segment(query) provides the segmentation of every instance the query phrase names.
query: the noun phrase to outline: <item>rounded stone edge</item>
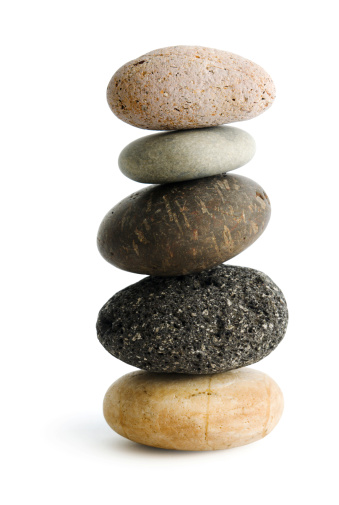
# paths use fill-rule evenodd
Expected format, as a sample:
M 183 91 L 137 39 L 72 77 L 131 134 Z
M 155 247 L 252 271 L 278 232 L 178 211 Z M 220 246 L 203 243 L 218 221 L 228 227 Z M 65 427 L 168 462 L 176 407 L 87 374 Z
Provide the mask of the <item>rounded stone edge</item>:
M 110 109 L 117 118 L 130 125 L 136 128 L 153 131 L 170 131 L 192 129 L 197 129 L 244 121 L 252 119 L 260 115 L 271 107 L 276 97 L 276 90 L 274 82 L 269 73 L 260 65 L 245 57 L 228 51 L 200 46 L 177 45 L 153 50 L 123 64 L 113 75 L 108 84 L 106 92 L 106 98 Z M 248 73 L 241 70 L 244 74 L 253 79 L 253 73 L 258 73 L 257 78 L 265 80 L 265 91 L 270 98 L 265 107 L 255 114 L 251 113 L 247 117 L 220 122 L 221 121 L 206 122 L 203 124 L 198 124 L 186 126 L 182 124 L 168 125 L 150 125 L 143 120 L 140 121 L 138 117 L 132 119 L 123 112 L 127 108 L 122 105 L 122 111 L 113 105 L 113 98 L 119 78 L 124 74 L 125 70 L 130 68 L 131 66 L 136 67 L 145 60 L 139 61 L 143 58 L 152 60 L 153 57 L 164 56 L 171 57 L 175 56 L 180 57 L 192 57 L 192 51 L 194 51 L 198 58 L 203 58 L 207 55 L 211 61 L 219 62 L 224 57 L 236 60 L 239 63 L 247 65 L 253 69 Z
M 275 428 L 281 418 L 284 407 L 283 395 L 277 383 L 267 374 L 251 368 L 243 368 L 229 372 L 205 376 L 182 376 L 151 373 L 143 371 L 137 371 L 125 375 L 112 384 L 105 394 L 103 405 L 104 418 L 111 429 L 123 437 L 140 444 L 161 449 L 195 451 L 222 450 L 249 444 L 265 437 Z M 217 386 L 213 381 L 224 381 L 225 396 L 220 398 L 218 409 Z M 175 386 L 185 381 L 189 384 L 196 382 L 194 389 L 186 388 L 186 397 Z M 163 408 L 162 402 L 173 400 L 174 409 Z M 164 384 L 163 389 L 154 387 L 157 381 Z M 246 380 L 246 374 L 248 379 L 252 375 L 255 385 L 251 384 L 251 380 Z M 230 423 L 228 432 L 221 427 Z M 238 437 L 236 432 L 237 422 L 240 427 Z M 241 382 L 245 382 L 245 387 L 241 387 Z M 248 420 L 252 413 L 252 422 Z M 228 401 L 229 408 L 224 407 Z M 249 399 L 246 405 L 246 394 Z M 249 413 L 244 417 L 247 408 Z M 189 413 L 191 406 L 193 412 Z M 190 405 L 186 403 L 190 399 Z
M 221 125 L 208 128 L 200 128 L 156 133 L 138 138 L 126 145 L 119 154 L 118 165 L 121 172 L 129 179 L 146 184 L 163 184 L 186 181 L 228 173 L 244 166 L 252 160 L 256 152 L 256 142 L 252 135 L 240 128 L 226 125 Z M 161 148 L 162 139 L 173 137 L 178 139 L 178 148 L 183 150 L 184 142 L 180 143 L 180 136 L 191 135 L 197 137 L 190 143 L 198 145 L 200 135 L 221 129 L 230 130 L 239 138 L 239 145 L 234 149 L 232 145 L 232 140 L 225 138 L 225 153 L 228 149 L 234 158 L 236 149 L 243 155 L 229 163 L 229 168 L 225 167 L 227 161 L 218 160 L 214 167 L 206 170 L 206 166 L 200 161 L 203 156 L 198 152 L 194 157 L 190 154 L 188 164 L 186 157 L 181 161 L 177 150 L 163 154 L 163 164 L 172 164 L 172 171 L 170 175 L 163 175 L 161 171 L 163 166 L 161 156 L 159 162 L 154 162 L 154 151 Z M 194 165 L 198 168 L 193 175 Z M 214 149 L 211 142 L 210 150 Z M 247 151 L 245 156 L 242 151 Z M 160 173 L 155 175 L 156 170 Z
M 119 291 L 108 300 L 99 311 L 96 327 L 98 340 L 103 347 L 108 352 L 114 357 L 127 364 L 149 373 L 174 374 L 192 376 L 197 375 L 206 376 L 212 373 L 225 373 L 236 370 L 256 364 L 268 356 L 279 346 L 286 334 L 289 318 L 289 313 L 287 303 L 283 292 L 268 275 L 263 272 L 247 267 L 241 267 L 233 265 L 221 265 L 210 271 L 222 269 L 232 270 L 232 269 L 250 272 L 263 280 L 275 293 L 277 297 L 275 301 L 275 310 L 277 311 L 278 302 L 283 316 L 283 320 L 279 325 L 280 332 L 276 333 L 276 338 L 272 340 L 265 336 L 268 341 L 274 342 L 274 346 L 267 349 L 263 354 L 244 360 L 240 363 L 236 364 L 224 366 L 220 365 L 213 370 L 205 368 L 199 371 L 190 367 L 188 357 L 185 363 L 185 370 L 177 366 L 170 369 L 164 369 L 162 365 L 157 367 L 149 365 L 143 361 L 139 362 L 130 359 L 113 348 L 102 331 L 102 320 L 107 320 L 107 310 L 110 311 L 110 307 L 119 295 L 123 295 L 131 290 L 138 291 L 138 286 L 143 286 L 146 284 L 152 283 L 152 279 L 162 282 L 166 282 L 166 278 L 149 276 Z M 194 273 L 189 277 L 195 277 Z M 189 276 L 180 276 L 184 278 Z M 208 271 L 199 274 L 207 273 Z
M 222 174 L 215 176 L 189 180 L 176 183 L 150 185 L 132 193 L 119 202 L 106 213 L 99 226 L 97 234 L 97 247 L 100 254 L 106 261 L 119 269 L 134 273 L 145 275 L 167 277 L 179 276 L 200 273 L 205 270 L 210 270 L 228 261 L 242 252 L 255 243 L 258 238 L 263 234 L 270 220 L 271 214 L 271 205 L 270 200 L 264 189 L 254 180 L 238 174 L 234 175 Z M 154 269 L 150 268 L 148 264 L 146 266 L 139 261 L 137 265 L 131 266 L 130 264 L 126 265 L 119 255 L 113 254 L 113 251 L 109 250 L 110 235 L 109 230 L 112 226 L 112 215 L 118 212 L 126 212 L 126 207 L 128 202 L 149 194 L 149 192 L 166 190 L 172 185 L 177 185 L 193 183 L 198 183 L 203 180 L 205 181 L 219 177 L 229 177 L 233 179 L 241 180 L 243 184 L 247 184 L 252 187 L 256 186 L 258 193 L 257 198 L 261 207 L 268 205 L 268 209 L 264 217 L 260 223 L 260 228 L 256 229 L 255 233 L 245 246 L 234 252 L 228 253 L 216 261 L 205 263 L 193 269 L 175 269 L 168 268 Z

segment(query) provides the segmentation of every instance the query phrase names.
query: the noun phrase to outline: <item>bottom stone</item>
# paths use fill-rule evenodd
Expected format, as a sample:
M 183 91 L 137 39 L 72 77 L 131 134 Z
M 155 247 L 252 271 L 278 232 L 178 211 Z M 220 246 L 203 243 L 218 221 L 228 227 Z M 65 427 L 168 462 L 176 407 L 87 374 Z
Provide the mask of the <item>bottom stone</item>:
M 132 372 L 120 378 L 108 390 L 104 399 L 104 415 L 107 422 L 114 431 L 128 439 L 142 444 L 165 449 L 185 450 L 196 451 L 225 449 L 247 444 L 265 437 L 277 425 L 283 410 L 283 396 L 277 384 L 266 374 L 249 368 L 244 368 L 211 375 L 192 375 L 151 373 L 143 371 Z

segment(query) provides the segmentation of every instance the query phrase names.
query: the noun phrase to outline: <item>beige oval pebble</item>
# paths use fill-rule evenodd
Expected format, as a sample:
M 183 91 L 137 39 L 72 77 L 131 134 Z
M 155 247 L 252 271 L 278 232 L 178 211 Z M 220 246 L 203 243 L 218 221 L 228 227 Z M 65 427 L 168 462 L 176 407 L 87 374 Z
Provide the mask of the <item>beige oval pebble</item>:
M 205 375 L 159 374 L 141 371 L 133 372 L 122 377 L 109 388 L 104 399 L 104 415 L 107 422 L 114 431 L 126 438 L 145 445 L 166 449 L 187 450 L 213 450 L 230 448 L 247 444 L 265 437 L 277 424 L 281 416 L 283 408 L 283 396 L 277 384 L 268 376 L 261 372 L 248 368 L 243 368 L 219 374 Z
M 109 106 L 117 117 L 127 123 L 140 128 L 154 130 L 171 130 L 207 127 L 251 119 L 262 113 L 272 104 L 275 97 L 275 88 L 272 79 L 263 68 L 247 59 L 229 52 L 197 46 L 174 46 L 153 51 L 125 64 L 113 76 L 108 86 L 107 95 Z

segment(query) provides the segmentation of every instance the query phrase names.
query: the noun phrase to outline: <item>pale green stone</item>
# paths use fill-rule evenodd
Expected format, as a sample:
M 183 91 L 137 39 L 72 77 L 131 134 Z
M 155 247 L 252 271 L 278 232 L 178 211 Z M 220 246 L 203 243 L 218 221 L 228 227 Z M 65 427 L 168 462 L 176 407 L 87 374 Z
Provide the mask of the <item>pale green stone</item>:
M 120 154 L 118 163 L 121 170 L 127 177 L 138 182 L 159 184 L 207 177 L 231 171 L 244 165 L 251 160 L 255 153 L 255 141 L 248 133 L 238 128 L 227 126 L 218 126 L 207 128 L 154 134 L 142 137 L 127 145 Z

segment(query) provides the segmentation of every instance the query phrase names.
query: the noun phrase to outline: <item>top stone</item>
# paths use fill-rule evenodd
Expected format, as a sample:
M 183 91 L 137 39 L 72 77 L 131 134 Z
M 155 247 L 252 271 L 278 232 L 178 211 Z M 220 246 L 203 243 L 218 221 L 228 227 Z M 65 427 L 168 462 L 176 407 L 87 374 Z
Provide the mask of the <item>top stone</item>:
M 159 49 L 146 54 L 122 66 L 113 76 L 108 86 L 107 97 L 110 108 L 118 118 L 133 126 L 150 130 L 170 130 L 200 128 L 220 125 L 254 118 L 271 106 L 275 97 L 275 87 L 271 78 L 264 69 L 249 60 L 229 52 L 197 46 L 174 46 L 167 48 Z

